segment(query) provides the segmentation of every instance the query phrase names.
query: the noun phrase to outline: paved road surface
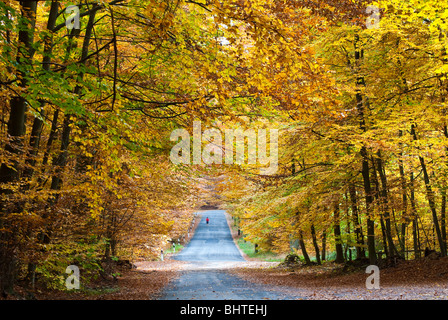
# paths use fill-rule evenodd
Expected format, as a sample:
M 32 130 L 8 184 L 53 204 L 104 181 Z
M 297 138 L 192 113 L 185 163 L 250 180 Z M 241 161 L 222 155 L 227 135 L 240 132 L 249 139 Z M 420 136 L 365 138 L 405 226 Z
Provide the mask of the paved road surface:
M 262 285 L 245 281 L 234 275 L 225 271 L 228 267 L 245 261 L 234 243 L 223 211 L 219 210 L 201 211 L 202 218 L 191 241 L 174 259 L 191 262 L 187 268 L 182 273 L 180 277 L 169 284 L 158 298 L 162 300 L 171 300 L 175 299 L 186 300 L 196 299 L 207 300 L 240 300 L 281 299 L 289 299 L 300 298 L 290 296 Z M 206 217 L 210 218 L 210 224 L 205 224 Z
M 234 243 L 223 211 L 216 210 L 214 211 L 206 211 L 202 213 L 202 218 L 193 237 L 187 247 L 182 250 L 174 259 L 185 261 L 245 261 Z M 208 225 L 205 220 L 208 216 L 210 220 Z
M 183 267 L 180 277 L 170 283 L 157 298 L 161 300 L 254 300 L 271 299 L 275 300 L 282 299 L 288 300 L 295 299 L 323 299 L 366 300 L 373 299 L 377 300 L 386 299 L 447 299 L 448 291 L 442 284 L 424 286 L 420 285 L 407 287 L 398 286 L 392 287 L 383 287 L 379 290 L 368 290 L 357 287 L 339 287 L 305 288 L 269 287 L 265 285 L 252 283 L 244 280 L 228 272 L 229 269 L 242 264 L 247 264 L 234 244 L 225 218 L 224 211 L 215 210 L 202 212 L 202 219 L 190 243 L 174 258 L 188 262 Z M 208 215 L 211 224 L 206 225 L 205 220 Z

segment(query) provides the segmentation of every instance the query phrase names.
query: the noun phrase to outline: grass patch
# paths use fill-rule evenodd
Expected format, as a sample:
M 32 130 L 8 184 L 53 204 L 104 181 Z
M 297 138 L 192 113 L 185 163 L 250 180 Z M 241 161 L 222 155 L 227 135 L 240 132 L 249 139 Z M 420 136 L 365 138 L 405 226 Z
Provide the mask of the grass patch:
M 117 285 L 116 287 L 112 287 L 94 288 L 85 288 L 81 290 L 81 293 L 83 293 L 87 295 L 94 296 L 101 295 L 110 294 L 114 293 L 119 292 L 120 289 Z
M 279 262 L 283 261 L 284 257 L 284 255 L 279 254 L 271 252 L 264 252 L 258 251 L 256 254 L 255 251 L 254 244 L 250 243 L 251 242 L 245 241 L 242 237 L 236 240 L 239 247 L 248 257 L 264 261 L 273 262 Z
M 174 246 L 171 246 L 167 249 L 164 250 L 164 253 L 167 254 L 174 254 L 180 252 L 184 247 L 184 246 L 179 244 L 178 246 L 176 243 L 175 247 L 175 251 L 173 247 Z
M 227 220 L 230 227 L 233 235 L 236 241 L 235 241 L 240 250 L 250 258 L 262 261 L 273 262 L 281 262 L 287 254 L 279 254 L 271 252 L 263 252 L 259 251 L 255 254 L 255 248 L 253 243 L 244 240 L 243 236 L 236 236 L 238 231 L 238 227 L 233 220 L 230 215 L 227 215 Z

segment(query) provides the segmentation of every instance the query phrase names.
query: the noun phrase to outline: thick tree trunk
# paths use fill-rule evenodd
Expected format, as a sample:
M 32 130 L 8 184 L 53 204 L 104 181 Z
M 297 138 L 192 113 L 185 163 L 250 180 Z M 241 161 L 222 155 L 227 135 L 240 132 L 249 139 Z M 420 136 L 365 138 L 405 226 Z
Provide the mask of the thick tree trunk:
M 20 25 L 18 37 L 18 49 L 16 61 L 19 66 L 23 67 L 31 64 L 33 52 L 32 44 L 33 44 L 35 22 L 37 5 L 37 1 L 20 1 L 22 17 L 19 21 Z M 24 98 L 20 96 L 14 96 L 10 102 L 10 115 L 6 130 L 11 140 L 5 145 L 5 152 L 13 154 L 21 154 L 23 151 L 23 138 L 25 134 L 26 108 L 26 102 Z M 20 170 L 17 161 L 13 161 L 13 166 L 2 163 L 0 170 L 0 182 L 7 183 L 19 180 Z M 26 75 L 22 68 L 18 68 L 17 73 L 18 85 L 25 89 L 27 85 Z
M 14 208 L 1 203 L 0 214 L 0 294 L 4 296 L 12 292 L 16 274 L 17 264 L 16 250 L 18 243 L 16 225 L 10 216 L 10 212 L 17 212 L 19 204 Z M 26 75 L 23 69 L 31 64 L 33 53 L 33 48 L 32 48 L 36 18 L 37 1 L 20 1 L 21 13 L 21 19 L 19 19 L 18 50 L 16 60 L 18 66 L 17 73 L 18 84 L 21 88 L 26 89 L 27 85 Z M 18 155 L 23 153 L 26 116 L 26 102 L 24 98 L 20 96 L 15 96 L 10 101 L 10 113 L 7 125 L 7 132 L 9 136 L 9 140 L 5 147 L 6 154 Z M 1 194 L 13 193 L 7 186 L 10 183 L 19 181 L 21 169 L 18 162 L 15 160 L 10 163 L 2 163 L 0 169 L 0 182 L 5 184 L 6 188 L 0 191 Z
M 299 233 L 299 244 L 302 252 L 303 258 L 304 256 L 305 262 L 308 265 L 312 264 L 311 263 L 311 261 L 307 252 L 304 241 L 303 236 L 303 234 L 301 230 Z

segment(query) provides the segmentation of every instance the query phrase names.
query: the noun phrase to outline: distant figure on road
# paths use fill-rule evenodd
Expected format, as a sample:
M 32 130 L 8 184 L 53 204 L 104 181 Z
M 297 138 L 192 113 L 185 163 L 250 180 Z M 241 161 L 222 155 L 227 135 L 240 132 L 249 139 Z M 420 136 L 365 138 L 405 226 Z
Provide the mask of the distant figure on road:
M 206 220 L 206 224 L 209 224 L 209 218 L 207 216 Z

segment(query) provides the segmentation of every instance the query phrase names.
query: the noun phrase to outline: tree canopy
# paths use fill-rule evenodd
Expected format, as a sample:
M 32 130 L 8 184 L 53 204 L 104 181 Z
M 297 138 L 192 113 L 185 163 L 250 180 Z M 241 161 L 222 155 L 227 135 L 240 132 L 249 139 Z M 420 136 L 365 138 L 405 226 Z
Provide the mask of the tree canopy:
M 34 284 L 37 275 L 50 286 L 62 287 L 61 268 L 78 261 L 87 275 L 104 268 L 104 262 L 116 257 L 131 259 L 156 259 L 169 240 L 181 239 L 189 230 L 195 209 L 207 202 L 207 182 L 220 181 L 213 186 L 226 209 L 238 219 L 245 238 L 265 250 L 287 252 L 297 249 L 307 262 L 333 259 L 338 262 L 367 257 L 372 265 L 385 258 L 418 259 L 427 248 L 446 256 L 447 101 L 447 4 L 441 1 L 371 1 L 171 0 L 110 0 L 80 1 L 72 15 L 67 1 L 6 1 L 0 1 L 0 146 L 0 291 L 9 292 L 21 276 Z M 248 153 L 240 163 L 172 163 L 169 153 L 177 142 L 170 139 L 173 130 L 186 129 L 194 146 L 195 123 L 200 121 L 203 150 L 225 151 L 214 133 L 234 130 L 279 131 L 277 146 L 272 135 L 264 141 L 265 153 L 278 149 L 278 168 L 269 174 L 259 172 L 266 163 L 250 163 Z M 255 151 L 262 153 L 259 134 Z M 315 255 L 305 250 L 312 244 Z

